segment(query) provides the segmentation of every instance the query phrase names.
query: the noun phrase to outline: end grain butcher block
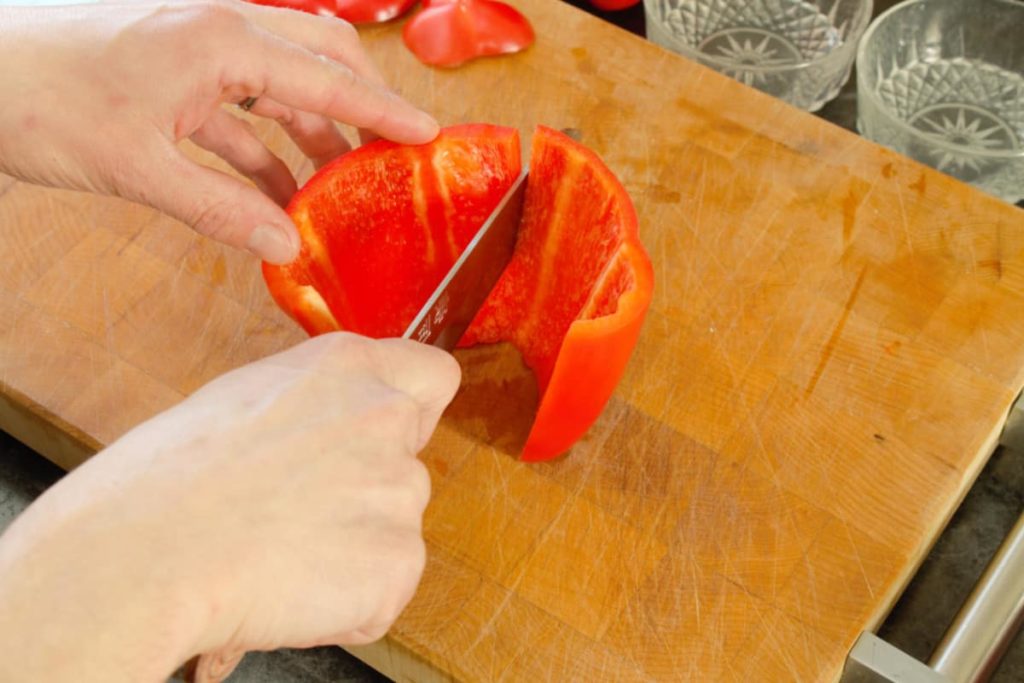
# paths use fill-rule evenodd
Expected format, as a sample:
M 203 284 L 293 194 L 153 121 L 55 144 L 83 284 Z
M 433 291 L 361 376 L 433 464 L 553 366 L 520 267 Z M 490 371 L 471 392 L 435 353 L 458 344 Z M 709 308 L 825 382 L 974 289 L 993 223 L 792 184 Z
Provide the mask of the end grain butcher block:
M 422 588 L 387 640 L 357 653 L 399 681 L 831 680 L 859 632 L 877 626 L 981 467 L 1021 382 L 1024 365 L 1024 213 L 552 0 L 518 2 L 537 27 L 538 43 L 526 53 L 445 71 L 422 67 L 401 45 L 398 24 L 364 30 L 366 45 L 399 90 L 449 123 L 479 121 L 518 126 L 527 142 L 536 123 L 577 130 L 621 178 L 634 198 L 657 278 L 656 296 L 628 373 L 598 423 L 565 459 L 529 466 L 510 455 L 531 418 L 536 388 L 514 354 L 491 348 L 464 354 L 465 386 L 423 457 L 433 475 L 434 497 L 424 521 L 430 557 Z M 296 343 L 305 335 L 273 306 L 253 258 L 204 241 L 170 220 L 122 201 L 48 190 L 4 180 L 0 198 L 2 425 L 66 467 L 231 368 Z M 260 122 L 273 147 L 306 178 L 310 170 L 280 132 Z

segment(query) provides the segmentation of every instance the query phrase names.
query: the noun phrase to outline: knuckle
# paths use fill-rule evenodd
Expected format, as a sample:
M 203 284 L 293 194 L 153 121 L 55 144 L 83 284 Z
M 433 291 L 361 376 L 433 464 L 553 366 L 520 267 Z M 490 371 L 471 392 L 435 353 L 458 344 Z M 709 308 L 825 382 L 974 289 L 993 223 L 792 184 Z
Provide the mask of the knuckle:
M 236 28 L 246 22 L 243 16 L 230 4 L 222 0 L 206 1 L 208 2 L 168 5 L 160 7 L 155 13 L 165 27 L 173 27 L 180 32 L 192 35 L 209 35 Z
M 399 535 L 395 542 L 397 550 L 393 559 L 393 588 L 396 594 L 404 593 L 418 584 L 426 565 L 426 544 L 418 533 L 407 532 Z
M 248 21 L 232 2 L 225 0 L 208 0 L 198 3 L 169 4 L 161 6 L 153 12 L 145 26 L 153 43 L 164 47 L 167 53 L 173 54 L 183 72 L 203 66 L 225 62 L 241 52 L 248 43 L 249 31 Z M 187 50 L 179 49 L 183 43 L 191 47 Z
M 393 439 L 404 443 L 408 434 L 417 432 L 419 425 L 419 408 L 416 402 L 409 396 L 399 391 L 390 389 L 386 396 L 373 410 L 375 420 L 380 428 L 391 434 Z
M 374 524 L 390 530 L 397 535 L 418 536 L 421 532 L 424 511 L 430 499 L 431 485 L 429 474 L 423 466 L 412 458 L 373 458 L 372 463 L 363 472 L 358 486 L 352 493 L 354 499 L 358 499 L 366 515 L 374 520 Z M 397 551 L 402 545 L 394 543 L 390 545 Z
M 330 362 L 338 358 L 350 360 L 359 356 L 362 352 L 360 348 L 365 342 L 364 338 L 349 332 L 339 331 L 316 336 L 303 343 L 318 351 L 319 361 Z
M 227 679 L 240 663 L 244 655 L 244 651 L 238 650 L 222 649 L 211 654 L 203 655 L 199 658 L 194 676 L 196 683 L 218 683 Z
M 374 466 L 386 486 L 394 486 L 396 482 L 405 482 L 408 457 L 413 451 L 419 426 L 418 407 L 412 399 L 375 378 L 364 374 L 364 370 L 357 369 L 351 376 L 361 387 L 360 405 L 354 408 L 349 421 L 351 437 L 377 455 Z
M 411 460 L 410 479 L 408 486 L 414 502 L 420 514 L 426 507 L 430 499 L 432 486 L 431 478 L 428 470 L 422 462 L 418 460 Z
M 393 523 L 415 531 L 420 530 L 422 515 L 431 497 L 431 480 L 428 470 L 419 460 L 412 458 L 402 458 L 395 463 L 395 469 L 390 471 L 382 470 L 381 475 L 386 481 L 383 486 L 388 489 L 386 494 L 382 496 L 382 505 Z
M 336 68 L 336 78 L 340 81 L 340 85 L 347 89 L 353 89 L 361 83 L 361 80 L 353 69 L 343 64 L 338 64 Z
M 376 394 L 378 383 L 373 381 L 380 376 L 374 370 L 373 362 L 374 354 L 373 350 L 374 340 L 347 331 L 335 331 L 316 336 L 302 343 L 308 351 L 311 366 L 322 371 L 316 375 L 320 380 L 328 380 L 334 383 L 342 381 L 351 386 L 354 380 L 359 384 L 359 390 L 376 400 L 367 399 L 356 407 L 353 414 L 365 418 L 368 411 L 372 411 L 380 401 Z M 357 425 L 362 428 L 370 426 L 364 418 Z
M 325 105 L 321 110 L 326 111 L 332 111 L 340 108 L 355 95 L 354 91 L 360 84 L 360 80 L 354 71 L 346 65 L 332 61 L 324 57 L 319 58 L 331 66 L 330 72 L 331 82 L 324 91 Z
M 406 568 L 408 573 L 407 576 L 410 583 L 413 587 L 418 584 L 425 570 L 427 561 L 427 554 L 426 545 L 421 536 L 417 535 L 409 553 L 409 560 Z
M 354 25 L 346 21 L 334 18 L 325 18 L 331 23 L 333 30 L 333 39 L 346 45 L 352 45 L 359 44 L 360 40 L 358 32 Z
M 191 17 L 197 29 L 207 32 L 236 31 L 248 23 L 243 15 L 232 5 L 220 2 L 212 2 L 196 6 L 192 13 Z
M 349 641 L 345 642 L 346 645 L 364 645 L 372 643 L 384 637 L 391 627 L 391 622 L 384 624 L 378 624 L 365 626 L 352 635 Z
M 426 567 L 426 545 L 419 533 L 399 527 L 394 527 L 379 534 L 375 565 L 380 568 L 374 575 L 374 580 L 366 587 L 370 590 L 368 596 L 371 606 L 369 622 L 386 627 L 396 619 L 414 592 Z
M 291 107 L 286 106 L 281 108 L 280 112 L 276 115 L 275 120 L 281 125 L 287 127 L 291 127 L 295 125 L 297 118 L 297 112 Z
M 222 199 L 215 199 L 197 204 L 187 217 L 187 222 L 199 233 L 219 241 L 225 239 L 231 232 L 231 227 L 237 223 L 240 217 L 240 209 L 237 205 Z

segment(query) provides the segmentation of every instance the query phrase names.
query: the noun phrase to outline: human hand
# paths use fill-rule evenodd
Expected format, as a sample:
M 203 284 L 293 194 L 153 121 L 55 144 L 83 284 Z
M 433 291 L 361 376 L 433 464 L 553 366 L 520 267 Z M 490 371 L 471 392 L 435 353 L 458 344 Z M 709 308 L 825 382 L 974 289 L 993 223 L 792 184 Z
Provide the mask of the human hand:
M 337 19 L 226 0 L 147 0 L 62 7 L 0 7 L 0 171 L 31 182 L 119 196 L 152 206 L 229 245 L 245 248 L 269 262 L 288 263 L 299 251 L 299 236 L 282 208 L 297 187 L 286 165 L 265 147 L 248 124 L 221 106 L 256 98 L 253 114 L 277 119 L 299 147 L 318 167 L 350 148 L 330 119 L 335 119 L 403 143 L 424 143 L 438 132 L 436 121 L 389 91 L 363 49 L 353 27 Z M 215 153 L 253 181 L 259 189 L 189 160 L 176 144 L 186 138 Z
M 198 680 L 217 681 L 228 675 L 246 650 L 365 643 L 381 637 L 412 596 L 425 562 L 420 520 L 429 496 L 429 474 L 414 455 L 425 445 L 458 385 L 459 367 L 452 357 L 432 347 L 401 340 L 375 341 L 340 332 L 319 337 L 217 379 L 179 405 L 136 428 L 77 469 L 35 502 L 0 541 L 0 681 L 163 681 L 183 660 L 203 652 Z

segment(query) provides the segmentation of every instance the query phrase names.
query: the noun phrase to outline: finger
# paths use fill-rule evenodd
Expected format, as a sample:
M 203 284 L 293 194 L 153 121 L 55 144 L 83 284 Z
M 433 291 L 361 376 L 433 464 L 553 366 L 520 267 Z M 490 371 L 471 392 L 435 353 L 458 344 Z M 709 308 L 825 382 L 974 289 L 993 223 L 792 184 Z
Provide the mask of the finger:
M 359 129 L 360 144 L 364 145 L 375 140 L 379 139 L 380 137 L 371 131 L 366 129 Z
M 268 97 L 262 97 L 251 107 L 250 112 L 256 115 L 276 120 L 308 159 L 313 162 L 315 168 L 319 169 L 328 162 L 350 151 L 351 146 L 332 121 L 323 116 L 301 111 L 281 104 Z
M 461 369 L 452 355 L 440 349 L 424 344 L 402 339 L 385 339 L 377 342 L 374 347 L 382 380 L 411 397 L 420 405 L 421 415 L 417 450 L 422 450 L 435 430 L 441 416 L 459 388 L 461 377 Z
M 363 47 L 358 33 L 351 24 L 335 17 L 325 17 L 278 8 L 252 5 L 247 5 L 244 10 L 251 20 L 269 31 L 306 48 L 315 54 L 328 57 L 349 67 L 358 75 L 370 83 L 387 87 L 386 80 Z M 360 143 L 365 144 L 379 137 L 369 129 L 359 129 Z
M 198 232 L 228 245 L 245 249 L 271 263 L 283 264 L 292 261 L 298 254 L 300 243 L 296 228 L 286 213 L 266 195 L 254 187 L 220 172 L 190 161 L 175 147 L 167 142 L 166 146 L 153 150 L 148 157 L 154 160 L 151 173 L 137 175 L 135 186 L 126 188 L 125 197 L 147 204 L 191 226 Z
M 369 626 L 340 634 L 331 638 L 325 645 L 352 646 L 368 645 L 379 640 L 385 636 L 390 628 L 391 624 Z
M 425 446 L 436 427 L 441 415 L 458 390 L 462 371 L 453 356 L 437 348 L 403 339 L 376 340 L 346 332 L 332 332 L 315 337 L 260 362 L 281 368 L 283 372 L 316 370 L 319 377 L 337 374 L 350 381 L 353 371 L 380 382 L 411 399 L 418 409 L 419 417 L 415 446 L 417 452 Z M 264 373 L 263 377 L 271 377 L 274 373 Z
M 200 655 L 191 679 L 195 683 L 219 683 L 227 679 L 237 667 L 243 658 L 245 653 L 236 651 L 219 651 L 214 653 Z
M 235 91 L 231 100 L 236 102 L 247 96 L 268 96 L 282 104 L 305 111 L 325 115 L 361 128 L 366 128 L 397 142 L 411 144 L 425 143 L 437 136 L 439 128 L 436 120 L 381 86 L 367 81 L 346 65 L 322 56 L 318 57 L 306 49 L 270 33 L 254 31 L 255 39 L 246 44 L 247 55 L 226 64 L 227 81 Z
M 249 123 L 238 118 L 218 108 L 190 138 L 201 147 L 218 155 L 230 164 L 235 170 L 251 179 L 266 194 L 280 206 L 285 206 L 297 189 L 296 182 L 286 165 L 263 144 Z
M 239 9 L 252 21 L 266 30 L 301 46 L 318 55 L 323 55 L 348 66 L 356 73 L 367 81 L 384 86 L 386 81 L 363 47 L 357 31 L 350 23 L 335 17 L 327 17 L 281 8 L 247 4 Z

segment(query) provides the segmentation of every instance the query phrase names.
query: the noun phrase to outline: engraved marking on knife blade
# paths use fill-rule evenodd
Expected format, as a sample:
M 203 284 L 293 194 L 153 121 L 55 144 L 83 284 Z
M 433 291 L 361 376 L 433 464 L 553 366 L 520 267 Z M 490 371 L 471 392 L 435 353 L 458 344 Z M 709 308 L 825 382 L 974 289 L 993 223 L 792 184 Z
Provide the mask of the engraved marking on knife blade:
M 451 329 L 442 329 L 437 333 L 437 329 L 450 325 L 452 316 L 461 315 L 466 303 L 457 300 L 454 314 L 448 289 L 453 283 L 459 283 L 464 288 L 468 282 L 462 272 L 463 266 L 480 246 L 493 249 L 494 240 L 493 231 L 496 221 L 502 218 L 506 218 L 507 208 L 513 199 L 519 203 L 520 211 L 524 197 L 529 168 L 524 168 L 515 182 L 469 243 L 402 336 L 405 338 L 436 345 L 442 338 L 451 337 Z M 485 294 L 490 291 L 500 274 L 498 270 L 493 280 L 488 281 Z M 473 316 L 469 315 L 467 320 L 460 321 L 461 333 L 470 322 Z M 445 348 L 453 347 L 458 338 L 447 340 Z M 474 307 L 478 307 L 482 300 L 473 303 Z M 510 255 L 515 245 L 509 245 Z
M 448 314 L 450 306 L 450 294 L 445 290 L 434 305 L 429 315 L 425 317 L 416 334 L 416 340 L 422 343 L 429 343 L 433 335 L 435 327 L 441 326 L 445 320 Z

